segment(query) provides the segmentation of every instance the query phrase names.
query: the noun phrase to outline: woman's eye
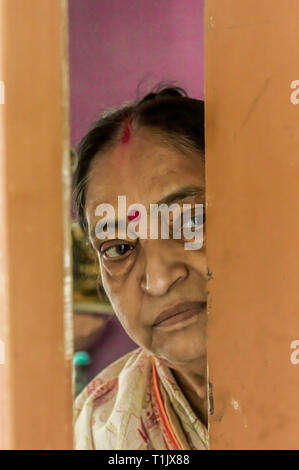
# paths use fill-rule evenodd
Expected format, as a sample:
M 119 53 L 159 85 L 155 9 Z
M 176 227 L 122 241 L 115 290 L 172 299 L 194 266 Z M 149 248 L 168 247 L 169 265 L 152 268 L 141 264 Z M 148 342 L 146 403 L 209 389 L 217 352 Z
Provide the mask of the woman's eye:
M 200 215 L 202 216 L 194 216 L 190 218 L 189 219 L 184 225 L 186 227 L 191 228 L 195 228 L 195 229 L 203 225 L 205 220 L 205 216 L 203 215 L 204 216 Z
M 106 258 L 120 258 L 126 255 L 126 253 L 133 249 L 134 249 L 134 245 L 122 243 L 123 244 L 119 244 L 111 246 L 107 248 L 102 251 Z

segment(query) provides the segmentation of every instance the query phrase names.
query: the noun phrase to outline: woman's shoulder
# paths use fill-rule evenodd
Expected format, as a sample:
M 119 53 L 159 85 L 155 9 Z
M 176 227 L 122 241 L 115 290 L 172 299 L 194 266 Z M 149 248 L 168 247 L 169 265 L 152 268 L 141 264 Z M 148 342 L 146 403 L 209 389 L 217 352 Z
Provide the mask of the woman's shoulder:
M 96 383 L 98 379 L 105 380 L 114 377 L 118 376 L 126 364 L 133 361 L 144 354 L 144 351 L 139 347 L 127 353 L 107 366 L 100 372 L 95 376 L 87 387 L 92 383 Z
M 92 433 L 92 427 L 96 420 L 97 427 L 106 424 L 111 415 L 120 390 L 123 392 L 122 382 L 130 382 L 136 380 L 136 373 L 143 373 L 144 364 L 148 364 L 149 355 L 141 348 L 137 348 L 123 356 L 108 366 L 93 378 L 91 381 L 75 399 L 74 408 L 75 447 L 75 449 L 89 449 L 94 448 Z
M 141 348 L 137 348 L 127 353 L 106 367 L 96 375 L 80 393 L 75 400 L 75 410 L 79 408 L 89 397 L 95 398 L 105 393 L 105 390 L 110 382 L 117 378 L 123 369 L 126 365 L 136 361 L 138 358 L 144 354 L 144 352 Z

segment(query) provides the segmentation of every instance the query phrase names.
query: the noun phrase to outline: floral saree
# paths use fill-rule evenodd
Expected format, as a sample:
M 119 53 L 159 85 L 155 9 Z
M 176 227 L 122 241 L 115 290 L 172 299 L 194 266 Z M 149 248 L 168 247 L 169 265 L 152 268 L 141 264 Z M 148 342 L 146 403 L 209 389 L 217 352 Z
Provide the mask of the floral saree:
M 99 373 L 77 397 L 74 406 L 74 417 L 75 449 L 116 450 L 203 450 L 208 449 L 208 433 L 207 429 L 196 416 L 177 383 L 170 369 L 140 347 L 124 356 Z

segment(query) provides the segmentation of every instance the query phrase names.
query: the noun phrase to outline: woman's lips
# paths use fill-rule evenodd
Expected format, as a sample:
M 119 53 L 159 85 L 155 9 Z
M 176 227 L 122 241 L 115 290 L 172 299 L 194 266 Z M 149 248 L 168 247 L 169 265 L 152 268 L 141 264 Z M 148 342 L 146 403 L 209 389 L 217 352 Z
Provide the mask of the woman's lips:
M 173 307 L 163 311 L 158 315 L 153 325 L 153 326 L 157 326 L 161 327 L 175 324 L 182 321 L 186 320 L 193 316 L 204 312 L 206 307 L 206 302 L 182 302 Z

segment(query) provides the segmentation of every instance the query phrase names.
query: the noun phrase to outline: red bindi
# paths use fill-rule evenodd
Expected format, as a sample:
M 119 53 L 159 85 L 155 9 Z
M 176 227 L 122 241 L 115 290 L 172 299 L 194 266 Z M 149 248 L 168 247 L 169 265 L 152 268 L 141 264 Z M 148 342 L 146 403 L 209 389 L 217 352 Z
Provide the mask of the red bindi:
M 137 210 L 131 210 L 128 216 L 128 217 L 130 221 L 134 220 L 136 221 L 140 220 L 140 218 L 141 216 L 139 211 Z

